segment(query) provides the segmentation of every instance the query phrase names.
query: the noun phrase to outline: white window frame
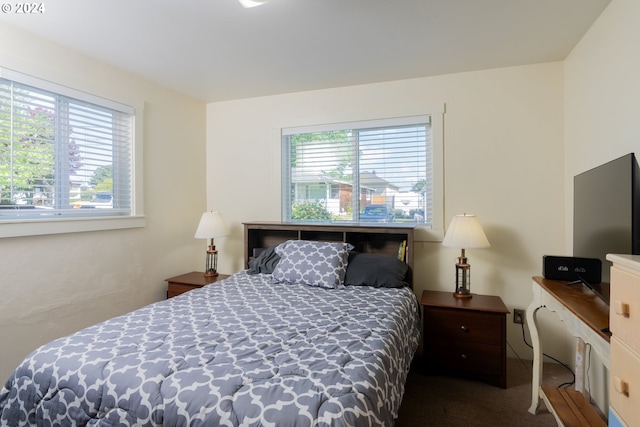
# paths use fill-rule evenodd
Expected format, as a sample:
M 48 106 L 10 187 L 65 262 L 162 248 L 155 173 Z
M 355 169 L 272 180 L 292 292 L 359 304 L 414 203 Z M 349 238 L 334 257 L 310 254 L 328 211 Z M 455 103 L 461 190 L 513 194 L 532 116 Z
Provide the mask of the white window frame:
M 433 222 L 431 228 L 418 224 L 415 229 L 414 241 L 429 241 L 440 242 L 444 237 L 444 122 L 445 104 L 430 106 L 424 110 L 392 119 L 404 119 L 408 117 L 431 116 L 431 124 L 433 171 Z M 344 127 L 346 122 L 363 122 L 389 119 L 389 117 L 372 115 L 371 117 L 336 117 L 320 119 L 309 118 L 303 123 L 278 126 L 272 129 L 274 138 L 277 137 L 278 146 L 282 147 L 282 140 L 283 132 L 293 133 L 298 132 L 311 132 L 330 129 L 331 124 Z M 281 151 L 277 160 L 281 165 L 281 174 L 285 166 L 282 161 L 283 154 Z M 281 200 L 281 219 L 284 209 L 284 200 Z M 348 227 L 349 223 L 343 226 Z
M 142 169 L 143 113 L 142 102 L 135 106 L 128 106 L 124 104 L 51 82 L 15 71 L 0 67 L 0 77 L 40 89 L 110 108 L 129 108 L 133 116 L 132 132 L 133 138 L 131 152 L 131 185 L 132 197 L 130 214 L 121 216 L 92 216 L 53 218 L 49 217 L 11 218 L 0 220 L 0 238 L 56 234 L 134 228 L 145 227 L 142 199 Z

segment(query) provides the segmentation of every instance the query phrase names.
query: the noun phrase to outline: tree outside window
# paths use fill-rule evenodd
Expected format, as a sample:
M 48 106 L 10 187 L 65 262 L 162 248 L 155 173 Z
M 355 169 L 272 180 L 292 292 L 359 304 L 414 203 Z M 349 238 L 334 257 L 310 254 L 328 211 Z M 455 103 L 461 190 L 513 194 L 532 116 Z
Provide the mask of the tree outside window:
M 0 209 L 0 219 L 10 217 L 19 211 L 29 211 L 29 215 L 71 215 L 76 208 L 102 208 L 117 215 L 131 213 L 131 168 L 130 155 L 132 143 L 131 127 L 132 115 L 105 107 L 0 78 Z M 75 212 L 84 216 L 92 214 L 83 209 Z

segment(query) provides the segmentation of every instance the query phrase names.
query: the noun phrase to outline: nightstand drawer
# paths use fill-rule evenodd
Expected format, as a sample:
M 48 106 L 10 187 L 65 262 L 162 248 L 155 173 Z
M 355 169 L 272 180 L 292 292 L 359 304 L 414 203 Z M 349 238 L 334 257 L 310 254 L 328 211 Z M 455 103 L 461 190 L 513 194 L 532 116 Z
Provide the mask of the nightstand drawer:
M 171 298 L 191 290 L 199 288 L 217 281 L 226 279 L 230 275 L 220 274 L 216 276 L 206 276 L 201 272 L 192 272 L 167 279 L 164 280 L 168 282 L 167 294 L 167 298 Z
M 456 298 L 449 292 L 424 290 L 421 299 L 423 310 L 423 369 L 430 373 L 468 377 L 481 380 L 506 389 L 506 315 L 509 311 L 499 297 L 475 294 L 470 298 Z
M 169 298 L 173 297 L 188 291 L 202 287 L 200 286 L 188 285 L 182 284 L 170 283 L 168 284 L 167 297 Z
M 447 342 L 428 341 L 424 346 L 425 356 L 431 367 L 438 367 L 449 372 L 481 373 L 488 375 L 501 375 L 503 366 L 502 355 L 502 350 L 500 346 L 477 344 L 474 343 L 466 344 Z
M 472 311 L 467 311 L 456 309 L 434 308 L 429 308 L 429 310 L 425 310 L 424 317 L 425 335 L 429 336 L 433 339 L 500 346 L 503 340 L 502 331 L 502 326 L 504 319 L 504 315 Z

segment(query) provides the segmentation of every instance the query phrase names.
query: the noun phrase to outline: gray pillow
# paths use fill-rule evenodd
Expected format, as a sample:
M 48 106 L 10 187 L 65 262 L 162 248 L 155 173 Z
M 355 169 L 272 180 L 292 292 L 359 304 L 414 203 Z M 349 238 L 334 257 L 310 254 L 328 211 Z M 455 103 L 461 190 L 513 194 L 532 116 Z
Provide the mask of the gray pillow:
M 348 251 L 354 248 L 351 244 L 340 242 L 326 242 L 299 240 L 291 240 L 278 245 L 274 251 L 281 257 L 273 272 L 273 279 L 278 282 L 307 285 L 331 289 L 343 284 L 348 261 Z
M 393 257 L 377 254 L 352 252 L 349 254 L 348 265 L 345 278 L 345 285 L 397 288 L 409 286 L 405 279 L 409 268 L 407 264 Z
M 266 274 L 271 274 L 275 268 L 281 257 L 275 252 L 275 246 L 271 246 L 261 250 L 259 254 L 253 259 L 249 261 L 248 274 L 257 274 L 261 273 Z

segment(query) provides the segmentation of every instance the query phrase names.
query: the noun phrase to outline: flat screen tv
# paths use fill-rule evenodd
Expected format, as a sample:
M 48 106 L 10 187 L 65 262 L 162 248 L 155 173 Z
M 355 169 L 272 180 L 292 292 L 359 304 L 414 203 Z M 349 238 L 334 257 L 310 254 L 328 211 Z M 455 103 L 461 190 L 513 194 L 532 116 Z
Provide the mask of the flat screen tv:
M 606 260 L 606 255 L 610 253 L 623 254 L 640 254 L 640 171 L 635 155 L 631 153 L 582 173 L 574 177 L 574 212 L 573 235 L 573 253 L 575 257 L 597 258 L 602 261 L 602 282 L 609 282 L 611 263 Z

